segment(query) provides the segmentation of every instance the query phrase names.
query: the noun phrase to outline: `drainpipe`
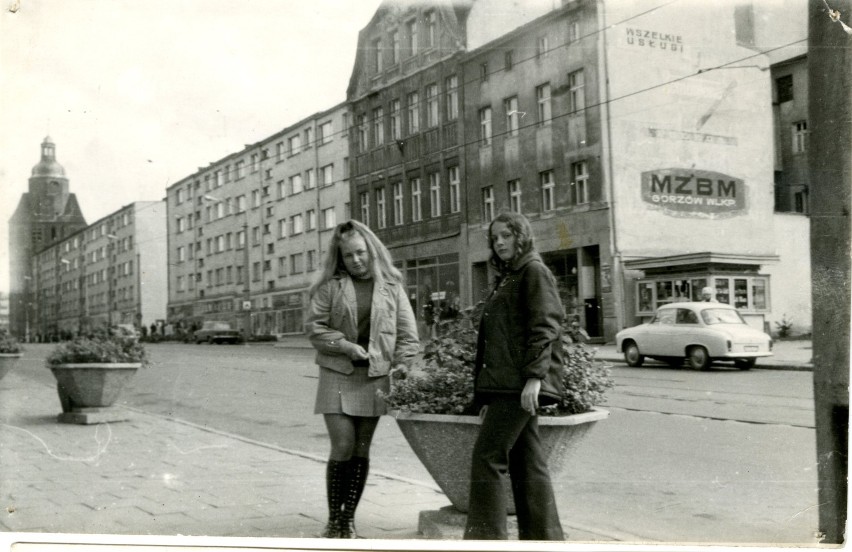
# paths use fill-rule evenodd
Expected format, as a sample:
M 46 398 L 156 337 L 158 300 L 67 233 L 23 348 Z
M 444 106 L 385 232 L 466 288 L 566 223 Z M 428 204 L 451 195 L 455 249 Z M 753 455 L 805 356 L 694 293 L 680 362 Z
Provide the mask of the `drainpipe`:
M 601 156 L 604 161 L 601 165 L 603 172 L 603 187 L 608 205 L 610 223 L 609 242 L 612 261 L 612 291 L 615 304 L 616 324 L 616 332 L 624 327 L 626 319 L 626 310 L 622 259 L 617 240 L 617 224 L 613 159 L 611 144 L 612 131 L 609 101 L 611 96 L 608 69 L 608 50 L 606 37 L 607 29 L 604 0 L 597 0 L 596 5 L 598 21 L 598 28 L 603 29 L 599 34 L 598 49 L 599 53 L 598 58 L 599 86 L 601 116 L 605 123 L 602 128 L 601 139 Z

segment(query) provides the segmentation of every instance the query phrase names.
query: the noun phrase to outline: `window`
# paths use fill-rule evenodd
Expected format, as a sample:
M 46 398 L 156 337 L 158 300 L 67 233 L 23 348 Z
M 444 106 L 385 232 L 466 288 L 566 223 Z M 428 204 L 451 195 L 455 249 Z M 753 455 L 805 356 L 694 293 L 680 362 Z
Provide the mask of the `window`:
M 572 175 L 571 192 L 572 202 L 577 205 L 581 204 L 588 203 L 588 174 L 587 163 L 584 161 L 572 163 Z
M 807 151 L 807 121 L 799 121 L 792 124 L 792 149 L 793 153 L 803 153 Z
M 458 77 L 454 75 L 445 79 L 446 106 L 446 116 L 447 120 L 456 120 L 458 117 Z
M 429 48 L 435 47 L 437 43 L 437 18 L 434 10 L 431 10 L 425 14 L 426 28 L 426 47 Z
M 305 142 L 304 146 L 306 150 L 307 149 L 313 146 L 313 127 L 309 127 L 304 130 L 305 138 Z
M 278 257 L 278 277 L 285 277 L 287 274 L 287 257 Z
M 250 172 L 252 173 L 256 173 L 259 169 L 259 155 L 256 153 L 252 154 L 251 153 L 250 162 Z
M 280 219 L 278 222 L 278 238 L 286 238 L 286 219 Z
M 180 233 L 184 231 L 185 231 L 186 227 L 185 217 L 177 217 L 176 220 L 177 232 Z
M 547 35 L 541 36 L 537 39 L 537 49 L 536 53 L 539 58 L 547 56 L 549 51 L 549 41 Z
M 307 272 L 311 272 L 316 270 L 316 264 L 317 254 L 316 250 L 309 250 L 307 253 Z
M 357 116 L 358 145 L 358 151 L 362 152 L 366 151 L 368 147 L 367 136 L 367 129 L 366 114 L 361 114 Z
M 411 20 L 406 24 L 407 46 L 408 51 L 410 56 L 414 56 L 417 52 L 418 42 L 418 35 L 417 20 Z
M 569 74 L 568 84 L 569 86 L 569 111 L 573 113 L 581 110 L 585 108 L 584 83 L 584 75 L 583 70 L 579 70 Z
M 231 181 L 231 176 L 232 174 L 230 165 L 226 165 L 224 169 L 224 180 L 226 183 Z M 196 187 L 198 187 L 198 183 L 196 181 Z
M 555 186 L 553 175 L 553 171 L 545 171 L 540 174 L 540 181 L 542 193 L 542 211 L 546 212 L 554 210 L 555 206 L 554 190 Z
M 575 20 L 568 22 L 568 42 L 574 42 L 578 40 L 580 36 L 579 22 Z
M 295 135 L 288 138 L 289 152 L 290 155 L 295 155 L 301 151 L 301 135 Z
M 492 126 L 491 122 L 492 114 L 491 116 L 492 111 L 490 107 L 486 107 L 479 110 L 480 127 L 480 139 L 483 146 L 491 145 L 492 135 Z
M 393 212 L 394 224 L 398 226 L 404 224 L 403 200 L 404 202 L 402 184 L 401 182 L 397 182 L 392 185 L 393 201 Z
M 430 199 L 431 217 L 439 217 L 441 214 L 441 204 L 440 181 L 440 174 L 436 172 L 429 175 L 430 189 Z
M 306 231 L 312 231 L 316 229 L 317 220 L 316 213 L 316 209 L 309 209 L 306 213 Z
M 374 148 L 384 143 L 384 136 L 383 129 L 384 125 L 383 114 L 383 108 L 380 107 L 373 110 L 373 130 Z
M 302 214 L 298 214 L 290 217 L 290 234 L 291 236 L 299 234 L 303 232 L 303 218 Z
M 450 199 L 450 213 L 456 213 L 460 211 L 460 190 L 459 167 L 450 167 L 448 170 Z
M 320 185 L 325 187 L 334 184 L 333 169 L 333 163 L 325 166 L 320 169 Z
M 419 96 L 417 92 L 414 92 L 407 95 L 407 115 L 408 133 L 413 134 L 419 131 Z
M 256 207 L 260 206 L 261 200 L 261 195 L 259 190 L 253 190 L 252 193 L 252 207 Z
M 391 139 L 398 140 L 401 138 L 401 127 L 400 100 L 396 99 L 391 101 L 390 121 Z
M 508 182 L 509 206 L 511 211 L 517 213 L 521 213 L 521 188 L 519 180 L 513 180 Z
M 391 45 L 391 64 L 394 65 L 400 62 L 400 39 L 398 31 L 393 31 L 390 33 Z
M 321 144 L 325 144 L 331 142 L 333 138 L 333 132 L 332 121 L 326 121 L 319 126 L 319 139 Z
M 482 189 L 483 223 L 488 224 L 494 219 L 494 199 L 493 186 L 489 186 Z
M 807 190 L 802 190 L 794 193 L 794 211 L 798 213 L 806 213 L 808 210 L 808 194 Z
M 367 192 L 363 192 L 359 194 L 360 206 L 361 218 L 361 222 L 369 226 L 370 224 L 369 196 Z
M 314 189 L 316 186 L 316 177 L 313 169 L 306 169 L 306 179 L 304 189 L 307 190 Z
M 253 245 L 259 245 L 260 241 L 260 226 L 256 226 L 252 228 L 252 241 Z M 209 238 L 208 241 L 208 247 L 210 243 L 210 242 Z M 209 246 L 208 248 L 208 254 L 209 252 Z
M 246 243 L 246 234 L 245 230 L 242 230 L 237 233 L 237 249 L 245 247 Z
M 285 158 L 285 154 L 286 150 L 283 142 L 278 142 L 276 145 L 276 160 L 279 161 L 283 160 Z
M 236 198 L 237 209 L 237 213 L 241 213 L 245 211 L 246 209 L 246 199 L 245 195 L 241 195 Z
M 323 229 L 330 229 L 336 227 L 336 216 L 334 207 L 329 207 L 321 211 L 321 223 Z
M 373 50 L 373 65 L 375 72 L 379 73 L 383 70 L 383 66 L 382 45 L 381 39 L 377 39 L 372 42 Z
M 298 174 L 290 177 L 290 195 L 297 194 L 303 191 L 302 175 Z
M 485 63 L 480 64 L 480 79 L 482 83 L 488 82 L 489 76 L 488 66 L 487 62 L 483 62 Z
M 430 128 L 438 125 L 438 99 L 437 84 L 431 84 L 426 87 L 426 124 L 428 128 Z
M 536 88 L 536 92 L 538 112 L 538 123 L 541 125 L 549 124 L 551 119 L 551 97 L 550 84 L 546 83 Z
M 186 248 L 183 246 L 181 246 L 177 248 L 177 261 L 180 262 L 184 262 L 186 259 Z
M 241 285 L 244 281 L 244 267 L 242 266 L 237 266 L 236 269 L 236 283 Z
M 176 280 L 177 292 L 181 292 L 185 290 L 185 281 L 184 276 L 177 276 Z
M 513 67 L 513 50 L 507 50 L 504 54 L 504 66 L 506 71 L 510 71 Z
M 277 183 L 277 195 L 279 199 L 283 199 L 286 195 L 286 188 L 285 181 L 280 179 Z
M 291 274 L 299 274 L 304 271 L 303 262 L 303 253 L 297 253 L 290 256 L 291 262 Z
M 412 213 L 412 222 L 418 222 L 422 220 L 421 182 L 419 178 L 415 178 L 410 181 Z
M 184 199 L 184 189 L 182 188 L 178 188 L 176 192 L 176 204 L 180 204 L 183 203 Z
M 241 161 L 236 162 L 235 167 L 236 176 L 235 177 L 236 179 L 240 179 L 244 177 L 245 175 L 245 162 L 241 160 Z
M 379 188 L 375 190 L 377 210 L 377 228 L 382 229 L 386 227 L 386 215 L 385 192 L 384 188 Z
M 778 103 L 782 103 L 794 100 L 793 77 L 792 75 L 786 75 L 776 79 L 776 90 Z
M 504 100 L 504 108 L 506 119 L 506 130 L 510 136 L 514 136 L 518 134 L 519 123 L 518 104 L 517 97 L 512 97 Z

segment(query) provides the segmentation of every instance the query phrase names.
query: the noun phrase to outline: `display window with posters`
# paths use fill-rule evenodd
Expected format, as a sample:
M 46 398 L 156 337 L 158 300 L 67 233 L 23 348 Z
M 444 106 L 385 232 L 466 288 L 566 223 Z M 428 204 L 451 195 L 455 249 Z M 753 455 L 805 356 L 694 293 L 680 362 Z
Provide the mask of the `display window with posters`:
M 770 310 L 769 291 L 769 275 L 720 275 L 716 274 L 698 277 L 674 277 L 670 276 L 644 279 L 637 281 L 635 285 L 635 307 L 637 316 L 652 316 L 658 307 L 669 303 L 685 301 L 701 301 L 701 289 L 709 286 L 715 290 L 715 298 L 717 302 L 731 305 L 745 313 L 765 313 Z

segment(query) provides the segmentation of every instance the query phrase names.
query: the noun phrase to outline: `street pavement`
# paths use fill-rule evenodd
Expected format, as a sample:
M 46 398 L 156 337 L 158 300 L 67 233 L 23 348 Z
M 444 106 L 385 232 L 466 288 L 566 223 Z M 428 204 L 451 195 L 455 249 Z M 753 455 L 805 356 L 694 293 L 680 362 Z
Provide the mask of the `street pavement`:
M 324 477 L 325 458 L 127 407 L 130 421 L 88 426 L 55 423 L 60 407 L 55 387 L 27 380 L 13 370 L 0 381 L 0 529 L 0 546 L 17 541 L 56 541 L 58 532 L 91 535 L 176 535 L 313 539 L 319 535 L 326 519 L 325 490 L 314 485 Z M 359 530 L 367 539 L 425 539 L 417 530 L 420 512 L 439 510 L 449 503 L 436 486 L 373 470 L 356 519 Z M 810 341 L 783 341 L 776 344 L 774 357 L 759 364 L 762 368 L 810 369 Z M 615 534 L 596 527 L 570 528 L 570 543 L 612 543 L 630 541 L 630 530 Z M 613 345 L 596 346 L 598 359 L 621 360 Z M 275 347 L 310 347 L 305 338 L 287 338 Z M 328 541 L 302 541 L 302 547 L 327 546 Z

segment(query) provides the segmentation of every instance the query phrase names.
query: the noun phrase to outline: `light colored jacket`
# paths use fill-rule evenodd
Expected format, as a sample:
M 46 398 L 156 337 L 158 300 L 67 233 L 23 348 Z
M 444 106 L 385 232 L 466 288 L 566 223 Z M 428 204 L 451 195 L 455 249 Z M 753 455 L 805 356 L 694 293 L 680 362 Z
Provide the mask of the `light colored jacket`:
M 316 364 L 346 374 L 351 374 L 354 370 L 352 362 L 341 346 L 341 342 L 357 343 L 357 308 L 354 284 L 348 275 L 340 274 L 333 277 L 318 288 L 311 299 L 310 311 L 305 326 L 305 331 L 312 344 L 317 349 Z M 408 365 L 419 351 L 420 345 L 415 318 L 403 284 L 392 282 L 385 282 L 381 285 L 377 282 L 373 290 L 371 307 L 368 375 L 372 377 L 385 376 L 398 365 Z

